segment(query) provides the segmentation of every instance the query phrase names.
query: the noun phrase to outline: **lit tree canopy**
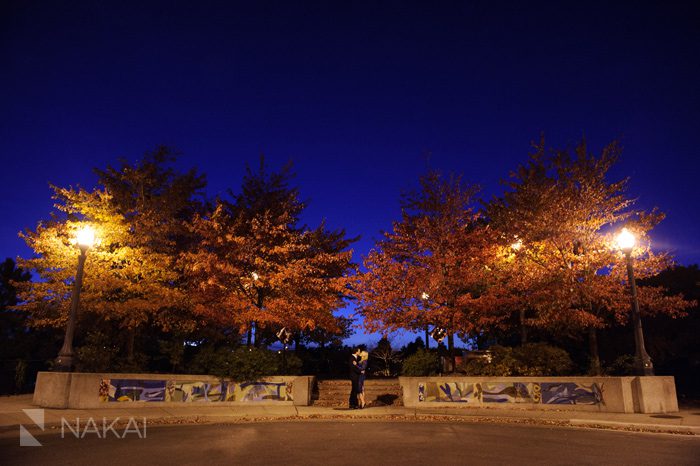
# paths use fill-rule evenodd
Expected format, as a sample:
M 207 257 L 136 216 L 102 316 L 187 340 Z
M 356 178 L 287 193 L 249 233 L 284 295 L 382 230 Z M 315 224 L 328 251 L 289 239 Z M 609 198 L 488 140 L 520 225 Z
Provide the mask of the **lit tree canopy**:
M 22 285 L 20 309 L 30 311 L 33 325 L 60 326 L 65 324 L 79 250 L 74 244 L 75 232 L 87 223 L 96 231 L 97 244 L 90 251 L 85 266 L 85 277 L 81 299 L 81 310 L 97 314 L 106 320 L 118 321 L 121 326 L 132 329 L 149 322 L 166 329 L 176 326 L 192 327 L 193 322 L 182 315 L 188 299 L 183 290 L 176 243 L 185 229 L 183 225 L 184 213 L 195 209 L 199 204 L 196 198 L 204 183 L 203 178 L 191 172 L 181 176 L 166 166 L 174 159 L 166 149 L 160 148 L 147 155 L 141 163 L 98 171 L 100 187 L 89 191 L 78 187 L 61 188 L 53 186 L 56 211 L 49 221 L 41 222 L 36 229 L 23 232 L 22 236 L 36 255 L 20 262 L 21 266 L 38 274 L 41 279 Z
M 528 320 L 529 325 L 576 332 L 588 328 L 594 340 L 596 328 L 625 323 L 629 315 L 630 305 L 626 271 L 622 254 L 615 246 L 614 236 L 624 226 L 633 231 L 640 240 L 634 251 L 636 273 L 639 278 L 655 275 L 672 263 L 669 255 L 652 253 L 647 233 L 664 218 L 657 210 L 647 213 L 634 209 L 634 201 L 625 195 L 627 180 L 609 182 L 607 178 L 622 149 L 616 141 L 605 147 L 599 156 L 590 153 L 584 140 L 572 152 L 567 149 L 549 152 L 541 140 L 527 164 L 518 168 L 507 184 L 509 191 L 501 198 L 493 200 L 488 207 L 488 216 L 502 243 L 518 241 L 518 249 L 513 251 L 503 279 L 514 298 L 510 305 L 535 311 Z M 661 312 L 680 316 L 688 304 L 679 297 L 666 296 L 662 289 L 639 288 L 640 305 L 648 313 Z
M 625 323 L 629 308 L 626 286 L 626 273 L 620 252 L 615 245 L 615 236 L 623 225 L 634 232 L 640 240 L 634 252 L 636 272 L 640 278 L 656 274 L 671 264 L 669 255 L 652 253 L 647 233 L 664 218 L 658 211 L 647 213 L 633 209 L 633 201 L 625 195 L 627 180 L 609 183 L 607 177 L 621 150 L 617 142 L 606 146 L 599 157 L 589 153 L 585 140 L 575 147 L 573 155 L 567 150 L 558 150 L 548 155 L 543 141 L 537 145 L 529 163 L 514 172 L 508 185 L 510 191 L 490 204 L 488 211 L 493 227 L 501 233 L 502 241 L 519 240 L 520 248 L 515 252 L 514 268 L 519 292 L 530 299 L 526 305 L 538 307 L 539 312 L 533 322 L 548 326 L 562 320 L 578 328 L 605 326 L 606 316 L 618 323 Z M 657 307 L 658 311 L 679 312 L 674 300 L 669 300 L 669 306 Z M 639 294 L 647 295 L 658 303 L 658 293 L 643 291 Z
M 358 310 L 364 318 L 365 325 L 369 330 L 387 332 L 401 329 L 418 330 L 429 324 L 446 328 L 449 334 L 459 333 L 470 334 L 496 322 L 489 311 L 496 296 L 492 291 L 493 275 L 489 266 L 497 253 L 491 231 L 477 212 L 471 206 L 476 189 L 464 185 L 459 177 L 444 179 L 436 172 L 431 172 L 420 179 L 420 189 L 405 196 L 402 202 L 402 217 L 367 256 L 364 261 L 366 271 L 357 280 Z
M 201 240 L 201 247 L 186 255 L 192 280 L 197 285 L 200 298 L 197 308 L 203 317 L 216 320 L 246 331 L 254 321 L 258 328 L 286 327 L 292 330 L 336 329 L 336 319 L 332 312 L 343 305 L 348 280 L 347 276 L 353 269 L 351 258 L 352 251 L 347 249 L 353 240 L 345 238 L 345 231 L 328 231 L 323 224 L 314 230 L 297 224 L 304 205 L 299 201 L 297 190 L 289 187 L 290 170 L 288 166 L 279 173 L 267 174 L 262 159 L 260 169 L 255 173 L 249 168 L 243 182 L 240 195 L 236 195 L 232 202 L 219 199 L 210 215 L 198 216 L 192 224 L 192 230 Z

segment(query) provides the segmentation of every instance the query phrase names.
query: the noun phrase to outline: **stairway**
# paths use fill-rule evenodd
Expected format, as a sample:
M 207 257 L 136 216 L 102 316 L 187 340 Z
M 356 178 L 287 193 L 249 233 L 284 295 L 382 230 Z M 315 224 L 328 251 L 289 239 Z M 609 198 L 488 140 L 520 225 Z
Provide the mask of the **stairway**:
M 367 379 L 364 384 L 367 407 L 380 406 L 403 406 L 402 391 L 397 379 Z M 312 405 L 324 407 L 347 407 L 349 395 L 351 390 L 351 384 L 349 380 L 317 380 L 312 397 Z

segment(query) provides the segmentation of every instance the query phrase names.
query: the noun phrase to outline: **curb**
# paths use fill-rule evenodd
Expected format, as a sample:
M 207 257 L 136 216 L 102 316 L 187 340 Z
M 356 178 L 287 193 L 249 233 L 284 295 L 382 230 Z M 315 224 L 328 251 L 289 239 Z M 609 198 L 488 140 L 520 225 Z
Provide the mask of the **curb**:
M 639 430 L 653 432 L 678 433 L 691 434 L 693 435 L 700 434 L 700 426 L 685 426 L 679 425 L 657 424 L 636 423 L 613 421 L 578 419 L 570 419 L 569 422 L 572 426 L 597 428 L 596 427 L 601 427 L 618 428 L 628 430 Z
M 405 409 L 393 413 L 386 410 L 374 413 L 371 409 L 361 412 L 340 410 L 333 412 L 322 410 L 305 413 L 297 407 L 294 413 L 277 414 L 267 412 L 217 415 L 212 413 L 193 413 L 189 415 L 163 415 L 159 413 L 151 417 L 148 412 L 135 416 L 149 418 L 148 422 L 154 425 L 173 425 L 221 423 L 238 423 L 288 421 L 297 422 L 309 420 L 360 421 L 398 421 L 451 419 L 456 421 L 543 425 L 554 425 L 564 427 L 575 427 L 627 431 L 695 435 L 700 435 L 700 426 L 640 423 L 578 418 L 556 418 L 521 416 L 495 415 L 480 413 L 453 413 L 421 412 L 421 410 Z M 19 428 L 22 423 L 13 418 L 8 424 L 0 423 L 0 434 L 6 434 Z M 55 429 L 60 427 L 62 423 L 51 420 L 45 423 L 45 429 Z M 111 420 L 122 417 L 120 424 L 126 421 L 125 414 L 105 417 Z

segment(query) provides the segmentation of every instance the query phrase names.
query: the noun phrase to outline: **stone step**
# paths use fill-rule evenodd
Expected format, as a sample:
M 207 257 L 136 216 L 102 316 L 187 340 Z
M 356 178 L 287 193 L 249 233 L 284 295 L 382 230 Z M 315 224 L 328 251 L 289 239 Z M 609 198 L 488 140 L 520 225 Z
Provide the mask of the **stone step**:
M 378 386 L 374 385 L 364 384 L 365 391 L 381 391 L 385 390 L 388 391 L 399 390 L 402 388 L 398 385 L 390 386 Z M 318 386 L 318 391 L 320 392 L 324 391 L 327 392 L 346 391 L 350 389 L 352 385 L 348 384 L 343 386 Z
M 312 403 L 313 406 L 324 407 L 347 407 L 348 403 L 347 399 L 342 401 L 340 400 L 314 400 Z
M 365 385 L 363 390 L 367 393 L 377 393 L 375 394 L 401 392 L 401 386 L 389 387 L 374 387 Z M 349 385 L 345 387 L 334 387 L 332 388 L 320 387 L 314 391 L 320 394 L 331 395 L 346 393 L 350 392 L 351 386 Z
M 366 400 L 367 406 L 403 406 L 402 399 L 399 395 L 382 395 L 382 396 L 374 398 L 366 396 Z M 348 393 L 346 396 L 341 399 L 325 399 L 313 400 L 313 406 L 330 407 L 336 407 L 347 406 L 348 402 Z
M 349 381 L 345 384 L 326 384 L 320 383 L 316 385 L 321 389 L 332 390 L 343 389 L 351 386 L 351 383 Z M 363 385 L 368 388 L 379 389 L 391 389 L 398 388 L 401 386 L 398 384 L 376 384 L 368 383 L 366 380 Z
M 328 388 L 339 387 L 350 387 L 350 380 L 340 380 L 338 381 L 320 381 L 316 383 L 320 387 Z M 378 387 L 395 387 L 400 386 L 398 381 L 385 381 L 365 380 L 365 386 Z
M 402 406 L 402 391 L 397 379 L 367 379 L 364 386 L 366 401 L 368 406 Z M 347 405 L 349 395 L 351 388 L 351 383 L 349 379 L 341 380 L 322 380 L 318 381 L 312 396 L 313 405 L 317 406 L 332 407 L 342 407 Z
M 396 398 L 402 395 L 399 393 L 383 393 L 373 394 L 365 392 L 366 399 L 391 399 Z M 338 394 L 338 396 L 325 396 L 317 398 L 314 398 L 314 401 L 336 401 L 334 400 L 346 401 L 349 396 L 349 391 L 343 394 Z
M 335 399 L 342 399 L 347 398 L 350 392 L 350 388 L 348 390 L 340 392 L 328 393 L 320 393 L 316 396 L 312 396 L 312 399 L 326 400 Z M 374 398 L 379 397 L 386 395 L 400 395 L 402 392 L 398 390 L 386 391 L 371 391 L 365 390 L 366 397 L 370 397 Z
M 377 378 L 371 377 L 373 378 L 365 379 L 366 382 L 377 383 L 383 383 L 381 382 L 390 383 L 399 383 L 399 379 L 395 377 L 393 378 Z M 345 379 L 318 379 L 318 383 L 327 383 L 331 384 L 336 383 L 346 383 L 351 382 L 349 378 Z

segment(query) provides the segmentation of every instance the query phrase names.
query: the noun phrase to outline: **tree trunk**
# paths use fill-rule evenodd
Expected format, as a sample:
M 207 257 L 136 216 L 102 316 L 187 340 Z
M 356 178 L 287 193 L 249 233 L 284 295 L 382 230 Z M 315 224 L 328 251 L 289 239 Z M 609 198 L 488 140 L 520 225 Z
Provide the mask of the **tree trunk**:
M 247 347 L 250 348 L 252 343 L 252 327 L 253 323 L 251 322 L 247 332 Z
M 449 333 L 448 338 L 448 344 L 449 364 L 449 368 L 451 373 L 454 373 L 456 369 L 455 364 L 455 356 L 454 339 L 454 335 L 451 333 Z
M 429 348 L 429 337 L 430 339 L 429 332 L 429 325 L 426 325 L 425 328 L 425 349 L 428 350 Z
M 520 311 L 519 315 L 521 334 L 521 346 L 523 346 L 528 343 L 527 342 L 527 328 L 525 324 L 525 310 L 523 307 Z
M 256 322 L 255 327 L 254 348 L 260 348 L 261 346 L 260 332 L 261 330 L 260 326 L 259 326 Z
M 177 345 L 175 350 L 174 348 L 169 350 L 169 361 L 171 365 L 171 369 L 172 373 L 179 373 L 181 368 L 181 364 L 184 352 L 183 350 L 184 344 L 184 338 L 177 336 L 173 336 L 173 342 L 176 342 Z
M 602 369 L 598 351 L 597 330 L 596 328 L 591 326 L 588 330 L 589 342 L 590 362 L 590 370 L 592 375 L 598 376 L 602 375 Z
M 135 331 L 132 327 L 127 330 L 127 340 L 126 344 L 127 356 L 127 360 L 129 363 L 133 363 L 134 357 Z

